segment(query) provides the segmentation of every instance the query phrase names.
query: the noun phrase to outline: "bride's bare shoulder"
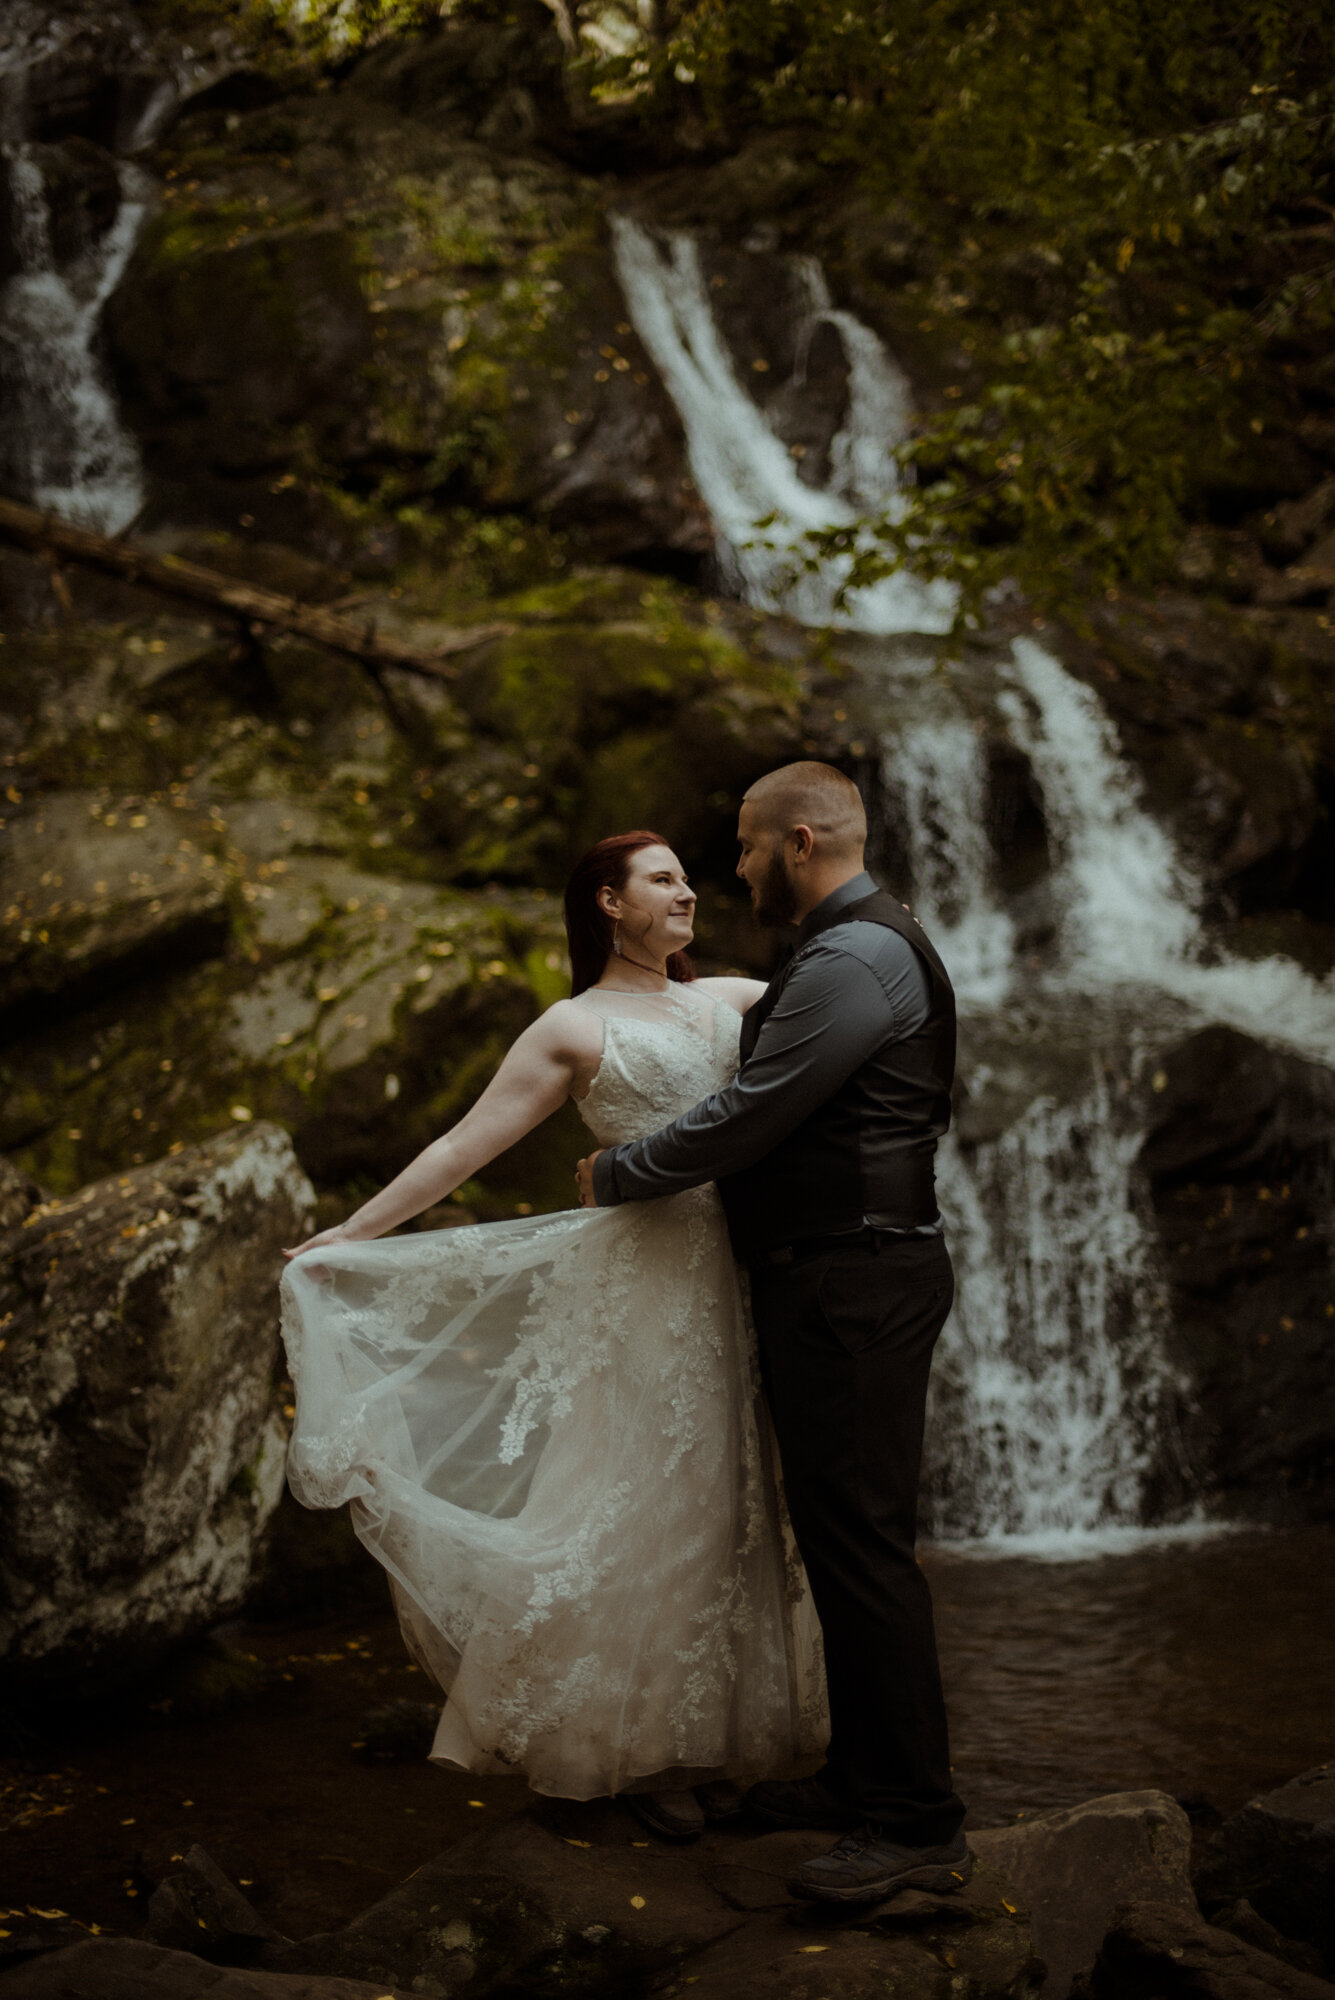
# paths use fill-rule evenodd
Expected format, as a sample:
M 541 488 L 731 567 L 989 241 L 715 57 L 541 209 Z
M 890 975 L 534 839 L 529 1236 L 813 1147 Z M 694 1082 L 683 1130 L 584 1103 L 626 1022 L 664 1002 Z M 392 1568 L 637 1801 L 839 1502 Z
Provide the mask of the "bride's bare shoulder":
M 740 1014 L 745 1014 L 766 990 L 765 982 L 734 975 L 704 977 L 693 982 L 695 987 L 723 1001 Z
M 565 1050 L 582 1053 L 589 1049 L 601 1050 L 603 1030 L 602 1021 L 592 1009 L 573 999 L 563 999 L 555 1002 L 544 1011 L 526 1032 L 542 1041 L 555 1051 Z

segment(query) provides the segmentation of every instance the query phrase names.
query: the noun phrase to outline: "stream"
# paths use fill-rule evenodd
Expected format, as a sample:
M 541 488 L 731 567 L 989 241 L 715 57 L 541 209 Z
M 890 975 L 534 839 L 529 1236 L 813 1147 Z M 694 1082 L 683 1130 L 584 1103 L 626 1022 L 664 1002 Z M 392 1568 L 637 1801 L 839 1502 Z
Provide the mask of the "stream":
M 1134 1544 L 1096 1559 L 1054 1560 L 928 1546 L 922 1555 L 936 1601 L 957 1782 L 974 1828 L 1113 1791 L 1159 1787 L 1186 1801 L 1199 1831 L 1329 1754 L 1329 1661 L 1335 1645 L 1335 1605 L 1324 1583 L 1335 1563 L 1335 1528 Z M 142 1929 L 148 1890 L 189 1841 L 200 1841 L 278 1927 L 294 1937 L 339 1926 L 444 1846 L 531 1802 L 524 1781 L 448 1771 L 420 1760 L 369 1764 L 359 1750 L 369 1709 L 392 1700 L 421 1700 L 429 1691 L 406 1657 L 388 1606 L 310 1626 L 232 1625 L 224 1640 L 257 1685 L 233 1698 L 183 1700 L 179 1687 L 149 1686 L 115 1709 L 53 1714 L 22 1760 L 0 1770 L 0 1874 L 11 1900 L 134 1934 Z

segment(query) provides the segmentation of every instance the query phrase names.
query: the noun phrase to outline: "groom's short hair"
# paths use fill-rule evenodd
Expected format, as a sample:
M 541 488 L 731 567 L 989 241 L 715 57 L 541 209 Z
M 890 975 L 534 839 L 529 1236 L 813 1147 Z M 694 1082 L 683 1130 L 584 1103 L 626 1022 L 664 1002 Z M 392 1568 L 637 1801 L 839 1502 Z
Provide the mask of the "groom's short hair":
M 758 779 L 748 790 L 743 799 L 766 830 L 785 838 L 797 825 L 807 825 L 831 854 L 861 854 L 867 835 L 866 814 L 861 794 L 851 779 L 831 765 L 815 761 L 800 761 L 779 768 Z

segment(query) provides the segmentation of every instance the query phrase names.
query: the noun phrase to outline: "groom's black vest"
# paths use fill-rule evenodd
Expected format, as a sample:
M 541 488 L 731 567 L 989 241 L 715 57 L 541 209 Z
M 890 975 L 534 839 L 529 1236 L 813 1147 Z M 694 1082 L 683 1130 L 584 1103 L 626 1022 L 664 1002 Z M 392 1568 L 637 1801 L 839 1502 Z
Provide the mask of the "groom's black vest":
M 854 1071 L 824 1104 L 754 1165 L 718 1182 L 736 1252 L 743 1257 L 805 1239 L 858 1228 L 864 1221 L 909 1232 L 937 1218 L 933 1165 L 937 1142 L 949 1126 L 956 1045 L 956 1014 L 953 990 L 941 959 L 919 925 L 892 896 L 880 890 L 831 914 L 814 932 L 854 921 L 878 923 L 899 933 L 916 951 L 930 978 L 930 1001 L 926 1020 L 913 1036 L 894 1040 L 888 1001 L 886 1042 Z M 745 1016 L 740 1039 L 743 1069 L 765 1021 L 803 953 L 799 949 Z

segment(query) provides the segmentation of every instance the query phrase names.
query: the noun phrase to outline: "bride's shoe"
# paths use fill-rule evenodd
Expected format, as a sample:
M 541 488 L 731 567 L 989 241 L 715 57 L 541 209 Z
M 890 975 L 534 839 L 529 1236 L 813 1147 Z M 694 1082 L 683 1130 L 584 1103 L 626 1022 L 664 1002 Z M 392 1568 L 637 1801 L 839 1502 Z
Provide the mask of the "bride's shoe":
M 677 1842 L 694 1841 L 704 1831 L 706 1817 L 692 1790 L 650 1791 L 623 1794 L 624 1801 L 639 1821 L 660 1837 Z

